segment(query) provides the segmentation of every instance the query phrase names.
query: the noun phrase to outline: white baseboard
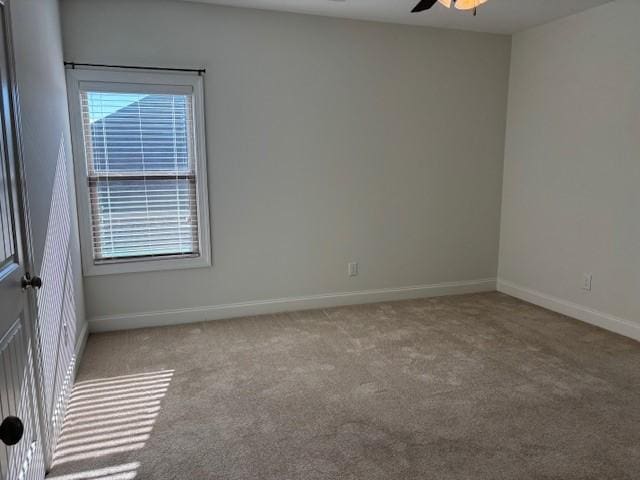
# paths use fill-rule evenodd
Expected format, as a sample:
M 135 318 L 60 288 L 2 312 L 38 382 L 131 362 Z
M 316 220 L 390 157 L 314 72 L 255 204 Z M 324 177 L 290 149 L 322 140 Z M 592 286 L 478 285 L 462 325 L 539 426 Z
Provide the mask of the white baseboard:
M 498 279 L 497 284 L 498 291 L 548 309 L 577 319 L 602 328 L 636 340 L 640 342 L 640 323 L 636 323 L 629 320 L 614 316 L 603 312 L 549 295 L 524 287 L 503 279 Z
M 75 348 L 75 365 L 74 378 L 77 373 L 77 369 L 79 365 L 86 346 L 87 341 L 89 332 L 89 322 L 83 322 L 83 325 L 79 334 L 77 337 Z
M 495 291 L 496 287 L 496 278 L 488 278 L 468 281 L 448 282 L 436 284 L 336 293 L 262 300 L 228 304 L 117 315 L 98 316 L 89 319 L 89 331 L 99 332 L 181 324 L 246 316 L 349 305 L 432 297 L 448 295 Z

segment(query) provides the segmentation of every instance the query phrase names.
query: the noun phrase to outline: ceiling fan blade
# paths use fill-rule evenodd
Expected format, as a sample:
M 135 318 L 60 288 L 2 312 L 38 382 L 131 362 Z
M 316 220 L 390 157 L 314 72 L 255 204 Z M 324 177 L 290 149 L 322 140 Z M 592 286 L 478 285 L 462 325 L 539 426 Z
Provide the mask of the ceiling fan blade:
M 439 0 L 422 0 L 413 8 L 412 13 L 415 13 L 424 11 L 429 9 Z

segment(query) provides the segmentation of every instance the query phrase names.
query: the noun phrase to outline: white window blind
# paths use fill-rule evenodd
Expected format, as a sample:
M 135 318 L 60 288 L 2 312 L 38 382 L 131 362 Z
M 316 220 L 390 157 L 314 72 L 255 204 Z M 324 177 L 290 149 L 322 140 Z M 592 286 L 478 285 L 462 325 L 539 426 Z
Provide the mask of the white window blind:
M 198 212 L 193 103 L 193 95 L 142 91 L 130 92 L 95 91 L 80 88 L 80 101 L 84 148 L 89 195 L 91 238 L 94 263 L 162 257 L 199 257 Z

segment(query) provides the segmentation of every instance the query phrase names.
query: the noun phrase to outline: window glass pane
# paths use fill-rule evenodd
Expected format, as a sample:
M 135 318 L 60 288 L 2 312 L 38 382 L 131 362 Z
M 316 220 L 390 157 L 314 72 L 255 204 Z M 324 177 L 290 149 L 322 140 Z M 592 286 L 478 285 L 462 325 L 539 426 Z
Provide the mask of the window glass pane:
M 100 258 L 105 259 L 148 256 L 185 254 L 197 254 L 198 229 L 195 214 L 196 208 L 195 183 L 189 179 L 156 180 L 152 179 L 138 179 L 136 180 L 97 180 L 91 186 L 91 199 L 93 206 L 93 225 L 94 249 Z
M 149 95 L 122 93 L 96 92 L 86 92 L 82 99 L 84 116 L 85 136 L 89 135 L 91 143 L 85 146 L 91 153 L 88 157 L 90 170 L 97 172 L 110 171 L 183 171 L 191 169 L 189 150 L 189 135 L 191 119 L 191 97 L 186 95 L 153 94 Z
M 191 95 L 142 94 L 82 91 L 81 95 L 83 131 L 90 193 L 93 256 L 96 263 L 118 259 L 163 256 L 194 256 L 199 254 L 196 186 Z

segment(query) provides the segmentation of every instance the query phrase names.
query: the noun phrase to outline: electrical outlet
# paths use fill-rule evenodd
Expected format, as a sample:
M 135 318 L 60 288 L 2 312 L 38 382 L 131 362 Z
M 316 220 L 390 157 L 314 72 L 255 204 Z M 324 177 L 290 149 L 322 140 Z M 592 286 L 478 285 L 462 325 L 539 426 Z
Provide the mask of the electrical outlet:
M 348 274 L 350 277 L 354 277 L 358 275 L 358 263 L 356 262 L 352 262 L 348 263 Z
M 588 273 L 590 274 L 584 274 L 583 276 L 582 285 L 582 289 L 585 291 L 591 291 L 592 289 L 592 274 Z

